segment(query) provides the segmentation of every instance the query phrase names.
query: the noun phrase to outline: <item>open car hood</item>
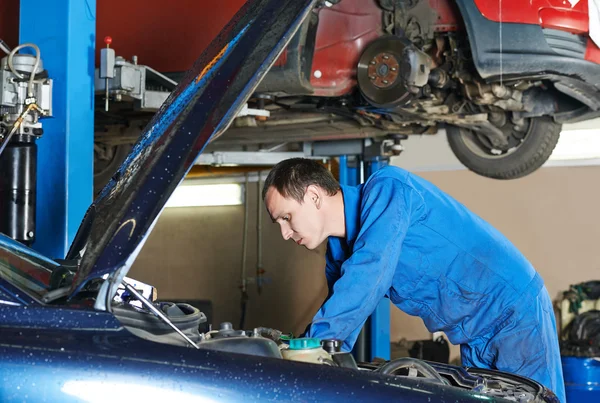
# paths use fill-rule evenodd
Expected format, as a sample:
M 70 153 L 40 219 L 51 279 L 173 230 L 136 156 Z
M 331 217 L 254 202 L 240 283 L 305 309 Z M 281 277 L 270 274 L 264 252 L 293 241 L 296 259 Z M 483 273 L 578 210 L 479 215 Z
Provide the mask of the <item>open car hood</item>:
M 104 295 L 111 298 L 129 269 L 170 196 L 183 179 L 207 144 L 226 130 L 313 7 L 316 0 L 248 0 L 230 22 L 204 51 L 144 130 L 127 158 L 88 210 L 66 258 L 79 260 L 79 266 L 70 290 L 71 298 L 91 280 L 106 277 Z

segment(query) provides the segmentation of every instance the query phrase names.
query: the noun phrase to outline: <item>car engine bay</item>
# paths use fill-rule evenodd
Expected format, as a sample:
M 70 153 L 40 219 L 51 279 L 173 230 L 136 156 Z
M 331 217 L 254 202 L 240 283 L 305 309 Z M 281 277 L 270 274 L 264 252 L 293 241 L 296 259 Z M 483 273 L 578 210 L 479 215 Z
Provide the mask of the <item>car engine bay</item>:
M 114 315 L 129 332 L 141 338 L 155 342 L 207 350 L 249 355 L 270 359 L 282 359 L 316 365 L 323 365 L 361 372 L 372 372 L 388 376 L 418 378 L 423 381 L 435 383 L 441 386 L 459 388 L 476 392 L 491 398 L 499 398 L 521 403 L 542 402 L 542 389 L 539 385 L 526 379 L 502 372 L 473 368 L 466 369 L 461 367 L 406 357 L 368 363 L 356 361 L 352 353 L 341 351 L 342 341 L 333 339 L 325 340 L 301 337 L 296 338 L 279 330 L 263 327 L 257 327 L 250 330 L 235 329 L 230 322 L 222 322 L 216 330 L 207 324 L 207 316 L 198 309 L 186 303 L 160 302 L 151 302 L 140 295 L 134 296 L 126 292 L 115 298 L 111 310 Z M 146 304 L 152 304 L 162 315 L 158 314 Z M 175 330 L 171 324 L 177 327 L 185 336 Z

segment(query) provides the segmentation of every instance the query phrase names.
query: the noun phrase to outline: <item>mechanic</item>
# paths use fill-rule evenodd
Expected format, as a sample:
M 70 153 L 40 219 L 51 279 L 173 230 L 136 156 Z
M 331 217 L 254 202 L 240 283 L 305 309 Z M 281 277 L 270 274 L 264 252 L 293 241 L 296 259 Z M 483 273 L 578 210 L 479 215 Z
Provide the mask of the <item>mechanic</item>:
M 343 339 L 343 351 L 351 350 L 365 321 L 383 298 L 388 298 L 402 311 L 421 318 L 430 332 L 444 331 L 452 344 L 461 345 L 462 366 L 496 369 L 532 378 L 554 391 L 562 402 L 566 400 L 553 307 L 542 279 L 529 262 L 506 237 L 453 198 L 425 180 L 398 167 L 386 167 L 376 172 L 362 185 L 354 187 L 340 185 L 325 167 L 313 160 L 297 158 L 280 162 L 270 172 L 265 182 L 262 195 L 272 220 L 280 225 L 282 236 L 312 250 L 328 239 L 325 272 L 329 293 L 308 329 L 306 337 Z

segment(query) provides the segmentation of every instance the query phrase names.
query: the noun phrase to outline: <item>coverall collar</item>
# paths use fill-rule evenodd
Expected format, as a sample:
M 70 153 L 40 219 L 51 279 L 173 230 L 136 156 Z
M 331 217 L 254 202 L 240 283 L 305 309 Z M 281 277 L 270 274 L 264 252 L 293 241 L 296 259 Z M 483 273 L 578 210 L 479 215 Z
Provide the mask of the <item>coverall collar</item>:
M 360 229 L 360 203 L 361 197 L 360 188 L 363 186 L 351 186 L 341 185 L 344 204 L 344 211 L 346 235 L 346 242 L 351 251 Z

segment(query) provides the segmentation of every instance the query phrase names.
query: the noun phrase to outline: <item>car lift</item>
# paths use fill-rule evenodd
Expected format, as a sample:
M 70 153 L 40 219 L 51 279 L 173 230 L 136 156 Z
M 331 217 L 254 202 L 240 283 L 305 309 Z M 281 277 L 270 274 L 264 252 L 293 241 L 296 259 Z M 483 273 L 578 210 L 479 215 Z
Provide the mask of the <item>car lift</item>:
M 39 235 L 31 247 L 48 256 L 61 258 L 65 256 L 93 196 L 94 86 L 94 58 L 96 19 L 96 0 L 77 1 L 73 0 L 50 2 L 43 0 L 21 0 L 19 19 L 19 42 L 38 44 L 44 59 L 44 66 L 54 80 L 52 95 L 52 118 L 44 120 L 44 135 L 38 142 L 37 175 L 37 218 L 34 231 Z

